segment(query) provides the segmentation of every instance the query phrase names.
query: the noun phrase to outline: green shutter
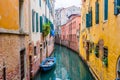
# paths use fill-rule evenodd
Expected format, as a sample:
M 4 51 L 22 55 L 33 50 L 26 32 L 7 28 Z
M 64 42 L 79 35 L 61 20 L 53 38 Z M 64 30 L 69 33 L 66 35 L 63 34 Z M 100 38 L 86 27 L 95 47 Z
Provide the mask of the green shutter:
M 104 20 L 107 20 L 108 18 L 108 0 L 104 0 Z
M 41 8 L 41 0 L 39 0 L 39 4 Z
M 40 32 L 42 32 L 43 20 L 41 15 L 40 18 Z
M 92 26 L 92 10 L 87 14 L 86 15 L 86 27 L 88 28 Z
M 118 2 L 117 1 L 119 0 L 114 0 L 114 15 L 118 15 L 118 10 L 117 8 L 118 4 L 117 6 Z
M 92 26 L 92 10 L 89 12 L 89 25 Z M 92 8 L 91 8 L 92 9 Z
M 86 26 L 88 29 L 89 25 L 89 14 L 86 14 Z
M 36 32 L 38 32 L 38 13 L 36 13 Z
M 32 9 L 32 32 L 36 31 L 34 29 L 34 11 Z
M 96 9 L 96 24 L 99 24 L 99 3 L 97 2 L 95 3 L 96 7 L 95 6 Z

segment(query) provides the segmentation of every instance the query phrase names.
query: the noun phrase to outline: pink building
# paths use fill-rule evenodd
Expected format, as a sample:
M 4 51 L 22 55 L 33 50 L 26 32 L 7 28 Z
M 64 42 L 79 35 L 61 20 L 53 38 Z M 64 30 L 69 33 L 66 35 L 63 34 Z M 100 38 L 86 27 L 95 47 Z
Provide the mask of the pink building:
M 63 45 L 68 47 L 77 52 L 79 52 L 79 46 L 78 48 L 79 44 L 79 35 L 81 23 L 81 16 L 76 14 L 71 14 L 73 15 L 69 16 L 70 20 L 65 24 L 61 26 L 61 40 Z

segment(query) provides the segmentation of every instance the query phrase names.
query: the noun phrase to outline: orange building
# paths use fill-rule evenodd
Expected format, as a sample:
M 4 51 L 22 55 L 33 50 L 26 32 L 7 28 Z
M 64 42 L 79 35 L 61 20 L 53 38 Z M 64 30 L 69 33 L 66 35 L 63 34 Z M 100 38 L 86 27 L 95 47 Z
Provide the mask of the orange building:
M 79 34 L 81 22 L 80 18 L 81 20 L 81 16 L 76 14 L 71 14 L 73 15 L 69 16 L 69 20 L 70 19 L 67 23 L 62 26 L 61 27 L 61 40 L 62 44 L 68 47 L 77 52 L 79 52 L 79 46 L 78 48 L 79 44 L 78 46 L 79 42 Z
M 0 0 L 0 80 L 28 80 L 28 73 L 29 75 L 27 60 L 26 61 L 27 57 L 28 50 L 27 50 L 29 39 L 28 33 L 29 31 L 29 16 L 28 12 L 29 8 L 29 0 Z

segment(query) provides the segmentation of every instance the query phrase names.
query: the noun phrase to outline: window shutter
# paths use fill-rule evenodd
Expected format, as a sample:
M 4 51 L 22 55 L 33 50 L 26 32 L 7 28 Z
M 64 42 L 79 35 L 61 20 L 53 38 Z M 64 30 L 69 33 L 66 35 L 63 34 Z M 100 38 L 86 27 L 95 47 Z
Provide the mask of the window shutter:
M 41 0 L 39 0 L 39 4 L 41 8 Z
M 89 13 L 89 27 L 92 26 L 92 9 Z
M 99 24 L 99 3 L 97 2 L 95 3 L 96 7 L 96 24 Z
M 32 32 L 34 32 L 34 11 L 32 9 Z
M 108 0 L 104 0 L 104 20 L 107 20 L 108 18 Z
M 114 0 L 114 15 L 118 15 L 117 3 L 117 0 Z
M 117 0 L 118 4 L 119 8 L 120 6 L 120 0 Z M 118 9 L 118 13 L 120 13 L 120 9 Z
M 118 6 L 120 6 L 120 0 L 114 0 L 114 15 L 118 15 L 120 13 L 120 9 L 119 11 Z
M 42 16 L 40 16 L 40 32 L 42 32 L 43 22 Z
M 38 13 L 36 13 L 36 32 L 38 32 Z
M 89 14 L 86 14 L 86 27 L 88 28 L 90 26 L 89 23 Z

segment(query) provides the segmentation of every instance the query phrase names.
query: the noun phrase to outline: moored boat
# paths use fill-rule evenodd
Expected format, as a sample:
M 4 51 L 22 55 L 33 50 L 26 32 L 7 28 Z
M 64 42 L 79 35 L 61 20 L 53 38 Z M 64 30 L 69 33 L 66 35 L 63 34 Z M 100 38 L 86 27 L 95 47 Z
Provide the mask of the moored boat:
M 41 70 L 43 71 L 47 71 L 52 69 L 56 64 L 56 58 L 54 57 L 48 57 L 50 58 L 46 58 L 40 65 Z

